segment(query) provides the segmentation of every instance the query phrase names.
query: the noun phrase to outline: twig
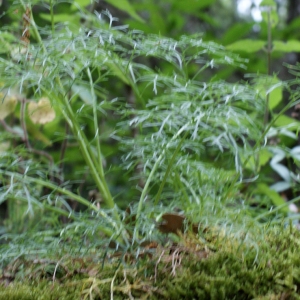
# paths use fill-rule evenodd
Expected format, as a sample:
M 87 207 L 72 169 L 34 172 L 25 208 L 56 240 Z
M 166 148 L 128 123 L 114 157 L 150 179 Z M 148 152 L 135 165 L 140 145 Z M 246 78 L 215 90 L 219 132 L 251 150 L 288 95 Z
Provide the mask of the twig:
M 7 124 L 4 120 L 0 120 L 0 122 L 6 131 L 13 134 L 14 135 L 20 135 L 18 136 L 23 137 L 23 135 L 16 131 Z

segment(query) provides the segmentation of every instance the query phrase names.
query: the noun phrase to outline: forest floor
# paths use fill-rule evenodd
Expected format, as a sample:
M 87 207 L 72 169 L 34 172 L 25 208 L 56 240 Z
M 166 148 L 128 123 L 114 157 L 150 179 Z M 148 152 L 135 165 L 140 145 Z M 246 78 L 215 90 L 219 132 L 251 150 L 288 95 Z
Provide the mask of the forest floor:
M 100 249 L 88 254 L 84 254 L 75 256 L 66 254 L 46 259 L 39 259 L 37 255 L 17 258 L 1 269 L 1 276 L 0 299 L 10 300 L 41 299 L 140 299 L 293 299 L 300 299 L 300 258 L 299 254 L 300 232 L 292 227 L 287 226 L 268 229 L 257 239 L 248 233 L 241 237 L 237 238 L 223 231 L 207 230 L 197 234 L 191 232 L 179 235 L 179 242 L 171 242 L 171 238 L 163 244 L 155 242 L 146 243 L 133 251 L 104 251 Z

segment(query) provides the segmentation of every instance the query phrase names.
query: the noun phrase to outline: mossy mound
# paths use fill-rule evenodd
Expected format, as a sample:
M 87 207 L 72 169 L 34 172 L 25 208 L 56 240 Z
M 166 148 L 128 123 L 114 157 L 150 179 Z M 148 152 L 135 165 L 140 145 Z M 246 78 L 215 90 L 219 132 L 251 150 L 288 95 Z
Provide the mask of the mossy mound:
M 138 253 L 115 253 L 104 261 L 92 256 L 85 258 L 64 257 L 57 260 L 34 262 L 25 259 L 16 268 L 16 260 L 13 269 L 9 264 L 2 272 L 2 285 L 0 291 L 0 299 L 8 300 L 13 299 L 23 300 L 30 299 L 112 299 L 146 299 L 296 299 L 300 299 L 300 257 L 299 253 L 300 239 L 300 232 L 296 229 L 290 227 L 269 229 L 255 241 L 246 234 L 243 238 L 238 238 L 219 232 L 207 232 L 200 235 L 189 234 L 181 235 L 181 243 L 164 246 L 155 244 L 149 245 Z

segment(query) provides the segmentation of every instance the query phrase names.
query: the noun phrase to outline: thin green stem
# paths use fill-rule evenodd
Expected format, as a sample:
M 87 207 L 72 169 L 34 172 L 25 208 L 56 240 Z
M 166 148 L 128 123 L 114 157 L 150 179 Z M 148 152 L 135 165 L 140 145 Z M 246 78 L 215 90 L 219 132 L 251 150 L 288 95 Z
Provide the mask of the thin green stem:
M 160 185 L 159 189 L 157 193 L 154 201 L 154 205 L 157 205 L 160 199 L 161 194 L 167 179 L 174 163 L 175 159 L 176 158 L 179 151 L 180 150 L 183 143 L 186 137 L 187 137 L 188 131 L 186 131 L 185 135 L 182 137 L 180 142 L 176 148 L 173 154 L 169 163 L 166 171 L 164 175 L 164 177 Z
M 268 29 L 268 36 L 267 53 L 267 61 L 268 75 L 271 76 L 271 62 L 272 44 L 272 37 L 271 18 L 271 9 L 270 7 L 267 13 L 268 15 L 268 25 L 267 23 Z M 266 96 L 266 105 L 264 119 L 264 125 L 266 126 L 268 122 L 269 116 L 269 92 Z
M 278 206 L 275 208 L 260 215 L 255 218 L 255 221 L 257 221 L 263 218 L 270 216 L 270 215 L 275 213 L 288 206 L 293 203 L 298 202 L 300 200 L 300 196 L 297 197 L 283 204 Z
M 44 203 L 43 204 L 43 209 L 45 209 L 49 211 L 51 211 L 60 215 L 60 216 L 64 216 L 75 221 L 80 220 L 74 213 L 66 211 L 58 207 Z M 99 227 L 98 227 L 106 236 L 111 237 L 113 236 L 115 232 L 112 230 L 106 227 L 101 227 L 103 226 Z M 9 199 L 16 200 L 20 200 L 26 203 L 29 201 L 24 197 L 17 195 L 19 196 L 14 196 Z
M 99 162 L 95 156 L 91 148 L 90 144 L 85 135 L 81 129 L 77 121 L 71 106 L 67 97 L 67 96 L 62 97 L 58 97 L 55 95 L 51 95 L 54 97 L 63 105 L 62 112 L 64 116 L 76 137 L 80 146 L 83 155 L 85 160 L 91 171 L 91 174 L 94 179 L 97 186 L 103 197 L 103 199 L 108 208 L 112 209 L 116 206 L 107 185 L 103 173 L 102 163 L 99 167 Z M 57 78 L 57 82 L 60 87 L 62 92 L 64 91 L 63 85 L 59 78 Z M 119 220 L 119 215 L 117 219 Z
M 96 143 L 97 153 L 99 164 L 100 174 L 99 174 L 103 179 L 104 177 L 104 171 L 102 166 L 103 166 L 101 151 L 100 139 L 99 134 L 99 128 L 97 114 L 97 101 L 95 93 L 94 84 L 89 66 L 87 69 L 88 79 L 89 77 L 91 96 L 92 94 L 93 111 L 94 131 Z
M 256 143 L 253 148 L 254 153 L 262 144 L 263 140 L 265 140 L 267 134 L 272 126 L 273 126 L 280 116 L 281 116 L 289 109 L 293 106 L 298 105 L 296 104 L 300 103 L 300 100 L 297 101 L 288 103 L 278 114 L 276 117 L 274 117 L 265 129 L 260 138 Z M 226 198 L 229 194 L 231 194 L 234 187 L 237 181 L 240 176 L 240 174 L 236 174 L 235 178 L 233 179 L 232 183 L 229 187 L 226 194 Z M 242 165 L 242 169 L 245 169 L 245 167 L 251 158 L 252 156 L 250 153 L 246 158 Z
M 73 131 L 73 132 L 77 138 L 82 150 L 84 158 L 88 166 L 90 167 L 92 175 L 99 190 L 101 192 L 105 202 L 109 208 L 113 209 L 115 207 L 115 203 L 107 185 L 106 181 L 104 177 L 103 167 L 99 165 L 98 161 L 93 152 L 86 137 L 78 124 L 75 116 L 65 92 L 64 93 L 64 88 L 60 78 L 56 77 L 56 81 L 58 85 L 61 89 L 63 97 L 60 99 L 55 95 L 53 95 L 56 100 L 63 105 L 62 110 L 63 114 Z M 33 17 L 31 11 L 31 27 L 35 34 L 39 44 L 42 48 L 46 54 L 47 51 L 40 35 Z M 116 220 L 120 221 L 119 215 L 115 211 Z M 26 6 L 22 0 L 21 0 L 21 4 L 26 11 Z
M 189 125 L 189 124 L 190 123 L 186 124 L 174 135 L 170 141 L 165 147 L 162 151 L 160 155 L 156 161 L 148 177 L 144 187 L 142 191 L 138 206 L 136 217 L 137 222 L 138 221 L 141 214 L 142 209 L 145 198 L 148 191 L 149 186 L 158 167 L 160 163 L 165 156 L 166 152 L 166 149 L 170 146 L 172 142 L 178 138 L 182 132 L 184 132 Z

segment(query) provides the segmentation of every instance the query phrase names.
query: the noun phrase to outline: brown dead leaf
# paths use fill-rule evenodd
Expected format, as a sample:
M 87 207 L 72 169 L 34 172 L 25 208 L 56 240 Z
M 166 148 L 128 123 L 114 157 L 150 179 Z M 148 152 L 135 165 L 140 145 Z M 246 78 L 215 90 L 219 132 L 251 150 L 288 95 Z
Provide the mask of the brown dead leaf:
M 186 222 L 188 226 L 192 225 L 192 229 L 193 233 L 198 233 L 198 224 L 190 224 L 190 222 L 187 222 L 186 217 L 181 215 L 170 213 L 165 213 L 162 217 L 163 221 L 162 222 L 158 227 L 161 232 L 164 233 L 171 233 L 178 234 L 178 232 L 179 232 L 183 233 L 185 229 L 185 222 Z

